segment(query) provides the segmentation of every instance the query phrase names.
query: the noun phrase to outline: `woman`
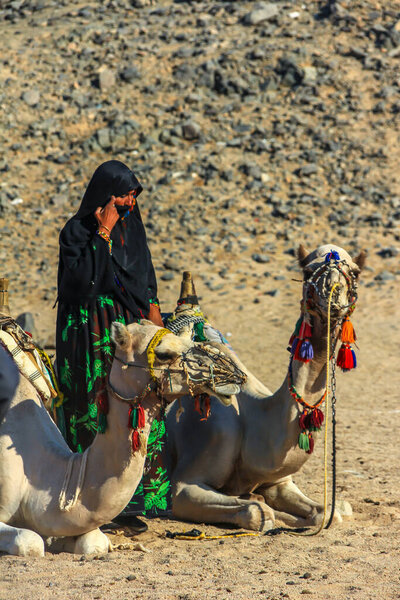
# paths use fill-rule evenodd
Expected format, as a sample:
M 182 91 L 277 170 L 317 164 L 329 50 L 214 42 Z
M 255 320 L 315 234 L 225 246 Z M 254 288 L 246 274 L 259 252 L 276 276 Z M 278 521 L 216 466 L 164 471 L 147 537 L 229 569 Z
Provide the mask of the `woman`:
M 95 172 L 83 197 L 79 210 L 66 224 L 60 234 L 60 252 L 58 276 L 57 353 L 57 366 L 61 390 L 64 395 L 64 408 L 68 445 L 80 453 L 90 445 L 97 431 L 98 420 L 96 394 L 105 387 L 115 350 L 110 339 L 110 326 L 114 320 L 127 324 L 146 318 L 163 327 L 157 296 L 156 278 L 137 201 L 142 187 L 132 171 L 121 162 L 113 160 L 102 164 Z M 148 457 L 151 461 L 150 484 L 145 478 L 124 512 L 125 516 L 146 510 L 159 514 L 167 509 L 169 488 L 165 469 L 153 462 L 160 457 L 165 430 L 163 421 L 155 420 L 149 439 Z M 130 524 L 135 524 L 133 517 Z

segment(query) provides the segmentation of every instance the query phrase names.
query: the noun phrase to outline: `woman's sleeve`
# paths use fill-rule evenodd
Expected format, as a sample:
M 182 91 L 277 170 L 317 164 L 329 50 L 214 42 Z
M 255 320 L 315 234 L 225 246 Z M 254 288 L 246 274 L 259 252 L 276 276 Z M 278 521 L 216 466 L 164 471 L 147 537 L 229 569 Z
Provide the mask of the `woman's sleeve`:
M 75 294 L 90 295 L 96 294 L 98 290 L 105 291 L 105 283 L 109 278 L 109 274 L 113 269 L 109 248 L 107 242 L 99 236 L 90 232 L 86 228 L 75 226 L 78 231 L 71 231 L 66 228 L 61 232 L 60 239 L 60 260 L 62 263 L 62 272 L 60 276 L 63 281 L 59 281 L 59 286 L 73 286 Z
M 157 284 L 155 272 L 154 267 L 152 262 L 150 250 L 148 249 L 149 268 L 148 273 L 148 301 L 153 304 L 155 304 L 159 306 L 159 302 L 157 294 Z

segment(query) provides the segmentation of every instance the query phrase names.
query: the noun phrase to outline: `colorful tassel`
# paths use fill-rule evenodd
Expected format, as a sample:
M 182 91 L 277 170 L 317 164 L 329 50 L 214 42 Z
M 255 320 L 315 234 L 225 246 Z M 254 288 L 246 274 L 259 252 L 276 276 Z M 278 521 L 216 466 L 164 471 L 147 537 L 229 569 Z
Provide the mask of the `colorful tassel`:
M 311 419 L 310 420 L 312 425 L 318 430 L 320 429 L 324 420 L 324 416 L 323 412 L 319 409 L 315 408 L 310 414 Z
M 302 340 L 309 338 L 312 336 L 312 329 L 310 323 L 304 318 L 300 328 L 299 335 L 298 337 Z
M 356 339 L 356 335 L 354 329 L 354 328 L 349 318 L 350 317 L 346 317 L 342 326 L 341 339 L 341 341 L 345 344 L 351 344 L 355 343 Z
M 344 371 L 348 371 L 356 367 L 356 361 L 354 352 L 348 344 L 342 344 L 339 350 L 337 358 L 337 365 Z
M 314 357 L 314 353 L 312 345 L 310 340 L 307 339 L 302 342 L 300 351 L 300 355 L 301 359 L 307 361 L 307 362 L 313 359 Z
M 305 432 L 301 432 L 299 436 L 299 440 L 298 442 L 300 449 L 304 450 L 304 451 L 308 452 L 310 448 L 309 437 L 307 433 Z
M 293 341 L 291 347 L 291 353 L 294 357 L 296 350 L 296 349 L 299 343 L 299 339 L 297 336 Z
M 310 449 L 306 450 L 307 454 L 312 454 L 312 453 L 314 449 L 315 440 L 313 438 L 311 434 L 310 433 L 308 438 L 309 444 L 309 448 Z
M 299 336 L 300 329 L 303 321 L 303 315 L 301 315 L 297 321 L 295 327 L 294 331 L 291 336 L 289 340 L 289 344 L 290 346 L 292 345 L 294 340 Z
M 325 255 L 325 263 L 329 263 L 332 260 L 340 261 L 340 256 L 338 252 L 334 250 L 331 249 L 331 251 Z

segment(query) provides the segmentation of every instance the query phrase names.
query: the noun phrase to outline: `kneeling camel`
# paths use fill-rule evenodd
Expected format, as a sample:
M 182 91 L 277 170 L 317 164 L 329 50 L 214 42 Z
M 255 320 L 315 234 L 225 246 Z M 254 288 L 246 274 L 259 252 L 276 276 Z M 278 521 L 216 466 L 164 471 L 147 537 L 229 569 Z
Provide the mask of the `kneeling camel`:
M 30 382 L 23 377 L 0 430 L 0 550 L 9 554 L 42 556 L 44 552 L 44 538 L 64 538 L 58 549 L 84 554 L 108 552 L 110 540 L 97 528 L 113 519 L 127 504 L 141 479 L 146 453 L 145 448 L 152 421 L 160 410 L 163 398 L 168 402 L 183 394 L 210 392 L 214 358 L 222 356 L 220 351 L 194 343 L 188 338 L 180 338 L 154 325 L 148 321 L 126 327 L 120 323 L 112 323 L 112 336 L 116 349 L 106 396 L 102 406 L 108 403 L 107 425 L 105 433 L 98 433 L 90 447 L 83 454 L 73 453 L 68 447 Z M 217 396 L 228 404 L 239 388 L 231 379 L 230 385 L 216 386 Z M 140 406 L 141 430 L 134 429 L 131 419 L 131 409 Z M 140 444 L 136 447 L 133 438 L 135 433 L 140 434 Z M 151 363 L 148 348 L 152 348 Z
M 304 356 L 300 356 L 293 344 L 289 370 L 280 388 L 272 394 L 238 362 L 247 375 L 247 382 L 233 404 L 228 407 L 220 406 L 212 397 L 210 418 L 201 420 L 187 399 L 181 400 L 185 412 L 177 417 L 176 402 L 169 407 L 167 418 L 168 443 L 173 464 L 172 481 L 173 516 L 190 521 L 210 523 L 226 523 L 252 530 L 268 530 L 274 527 L 276 517 L 290 527 L 318 525 L 322 522 L 323 506 L 305 496 L 292 480 L 292 475 L 298 471 L 309 457 L 313 446 L 316 426 L 320 425 L 322 413 L 317 409 L 306 409 L 304 403 L 314 407 L 322 404 L 326 382 L 328 299 L 333 286 L 331 313 L 332 353 L 341 332 L 342 325 L 354 307 L 358 277 L 365 261 L 365 253 L 361 254 L 353 261 L 347 252 L 335 245 L 321 246 L 309 255 L 300 245 L 298 256 L 304 275 L 301 322 L 304 331 L 297 340 Z M 350 353 L 349 361 L 353 360 L 350 347 L 345 350 Z M 340 521 L 340 515 L 336 511 L 335 518 Z

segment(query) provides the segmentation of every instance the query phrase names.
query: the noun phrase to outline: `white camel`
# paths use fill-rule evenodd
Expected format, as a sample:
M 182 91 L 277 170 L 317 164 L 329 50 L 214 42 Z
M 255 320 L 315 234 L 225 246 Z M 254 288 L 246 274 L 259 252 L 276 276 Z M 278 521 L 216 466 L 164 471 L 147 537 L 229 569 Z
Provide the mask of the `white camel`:
M 208 369 L 220 352 L 210 348 L 205 352 L 202 345 L 193 343 L 189 338 L 179 338 L 172 334 L 160 336 L 165 331 L 147 321 L 126 327 L 120 323 L 112 323 L 112 338 L 116 345 L 116 352 L 109 380 L 107 428 L 104 434 L 97 434 L 92 444 L 84 454 L 72 453 L 42 403 L 37 393 L 29 381 L 22 377 L 19 387 L 0 429 L 0 550 L 9 554 L 43 556 L 45 547 L 43 538 L 63 538 L 58 550 L 89 554 L 109 551 L 109 539 L 97 528 L 113 519 L 128 503 L 142 476 L 146 452 L 132 449 L 133 430 L 128 426 L 129 411 L 139 396 L 145 415 L 145 425 L 141 433 L 146 443 L 152 421 L 161 409 L 161 395 L 168 402 L 183 394 L 211 391 L 213 369 Z M 221 401 L 228 404 L 239 388 L 236 384 L 217 387 L 216 392 Z M 151 341 L 155 342 L 151 368 L 148 363 L 148 348 Z M 154 374 L 156 380 L 151 384 L 150 372 Z
M 238 362 L 247 375 L 247 382 L 235 401 L 228 407 L 221 406 L 212 398 L 210 417 L 202 420 L 187 398 L 181 400 L 184 410 L 178 421 L 176 402 L 169 407 L 167 417 L 168 443 L 173 465 L 172 478 L 172 508 L 174 517 L 194 522 L 213 523 L 227 523 L 250 530 L 268 530 L 274 527 L 276 518 L 293 527 L 317 525 L 322 522 L 323 506 L 305 496 L 292 480 L 292 475 L 298 471 L 309 457 L 308 446 L 313 443 L 315 433 L 303 432 L 298 421 L 304 408 L 293 396 L 294 391 L 310 405 L 316 405 L 324 393 L 326 382 L 327 340 L 327 310 L 329 293 L 334 284 L 338 284 L 332 295 L 331 327 L 333 344 L 336 345 L 342 322 L 356 296 L 357 279 L 365 261 L 365 254 L 361 253 L 354 261 L 343 249 L 333 245 L 320 247 L 309 255 L 301 245 L 297 254 L 304 273 L 303 298 L 308 308 L 306 317 L 313 330 L 308 332 L 315 356 L 308 362 L 292 361 L 290 382 L 287 370 L 281 388 L 272 394 Z M 351 507 L 345 502 L 344 511 L 351 512 Z M 342 520 L 337 510 L 334 519 Z M 298 447 L 301 437 L 303 448 Z

